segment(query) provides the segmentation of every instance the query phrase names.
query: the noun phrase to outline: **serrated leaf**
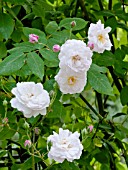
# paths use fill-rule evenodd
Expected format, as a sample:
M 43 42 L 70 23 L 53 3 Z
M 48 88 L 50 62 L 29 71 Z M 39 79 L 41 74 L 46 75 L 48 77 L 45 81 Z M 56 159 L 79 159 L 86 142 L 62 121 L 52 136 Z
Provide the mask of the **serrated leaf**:
M 51 34 L 56 31 L 58 30 L 58 23 L 57 25 L 56 21 L 53 21 L 49 22 L 47 26 L 45 28 L 46 32 L 50 34 Z
M 38 4 L 34 5 L 33 5 L 32 9 L 34 14 L 39 17 L 40 17 L 44 18 L 45 16 L 45 10 L 43 6 L 41 5 L 36 5 Z
M 113 90 L 107 77 L 105 76 L 107 75 L 102 74 L 96 69 L 92 66 L 94 65 L 92 65 L 88 72 L 88 81 L 92 87 L 93 88 L 98 92 L 103 94 L 112 95 L 113 95 Z
M 9 16 L 6 12 L 6 14 L 4 13 L 0 13 L 0 33 L 2 34 L 3 38 L 5 38 L 7 41 L 8 39 L 12 33 L 14 28 L 14 21 L 10 16 L 10 14 Z
M 38 77 L 42 80 L 44 75 L 44 64 L 43 60 L 39 57 L 39 55 L 34 52 L 30 52 L 29 54 L 28 52 L 27 58 L 28 56 L 27 60 L 27 64 L 29 67 L 32 73 Z
M 109 70 L 105 67 L 101 67 L 95 64 L 93 64 L 92 63 L 91 68 L 93 71 L 97 71 L 103 73 L 105 73 Z
M 26 55 L 20 52 L 15 52 L 17 53 L 14 53 L 4 59 L 0 64 L 0 75 L 10 75 L 15 72 L 19 70 L 24 64 L 25 56 Z
M 9 2 L 13 4 L 18 4 L 18 5 L 22 4 L 27 0 L 3 0 L 3 2 Z
M 121 90 L 120 97 L 122 105 L 124 105 L 128 104 L 128 86 L 126 86 Z
M 20 43 L 17 43 L 14 45 L 15 47 L 7 51 L 10 53 L 14 53 L 18 51 L 26 53 L 24 52 L 30 52 L 34 50 L 39 49 L 43 47 L 44 46 L 40 44 L 36 44 L 35 42 L 35 44 L 28 42 L 24 42 Z
M 94 56 L 94 62 L 99 65 L 102 66 L 112 66 L 114 64 L 115 60 L 115 56 L 109 51 L 105 51 L 102 55 L 97 53 L 96 53 L 92 56 Z
M 111 33 L 114 32 L 115 28 L 116 30 L 117 25 L 117 21 L 115 17 L 113 16 L 109 18 L 108 18 L 106 22 L 105 23 L 105 27 L 107 27 L 108 26 L 112 28 Z
M 72 29 L 73 31 L 80 30 L 84 28 L 85 28 L 86 24 L 87 26 L 88 21 L 86 21 L 80 18 L 66 18 L 62 20 L 61 21 L 59 25 L 59 27 L 63 27 L 69 30 L 71 29 L 71 22 L 74 21 L 76 22 L 76 24 Z
M 7 54 L 7 49 L 4 43 L 5 42 L 0 42 L 0 59 L 6 56 Z
M 41 53 L 42 57 L 46 59 L 45 61 L 45 65 L 48 67 L 57 67 L 59 64 L 59 60 L 57 54 L 58 56 L 58 54 L 50 50 L 45 49 L 41 49 L 39 52 Z
M 10 128 L 7 126 L 4 127 L 2 131 L 0 131 L 0 139 L 2 140 L 9 139 L 16 133 L 17 129 L 17 125 L 15 124 Z

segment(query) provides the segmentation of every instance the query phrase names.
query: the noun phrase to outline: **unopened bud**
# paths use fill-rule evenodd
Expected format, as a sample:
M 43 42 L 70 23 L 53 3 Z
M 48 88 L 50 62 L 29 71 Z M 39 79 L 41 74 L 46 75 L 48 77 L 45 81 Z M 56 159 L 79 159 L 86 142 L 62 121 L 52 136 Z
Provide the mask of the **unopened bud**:
M 72 28 L 76 26 L 76 22 L 74 20 L 73 22 L 72 20 L 71 25 Z
M 88 128 L 91 133 L 93 129 L 93 125 L 89 125 Z
M 5 118 L 1 121 L 5 124 L 9 123 L 8 122 L 8 118 L 7 117 Z
M 53 47 L 53 51 L 55 52 L 59 52 L 61 47 L 57 44 L 56 43 Z
M 4 99 L 3 104 L 3 106 L 7 106 L 8 103 L 6 99 Z
M 29 140 L 25 140 L 24 145 L 25 147 L 29 146 L 27 147 L 31 147 L 31 141 Z
M 71 118 L 74 120 L 76 120 L 76 118 L 75 114 L 72 114 Z
M 23 125 L 24 128 L 27 129 L 29 128 L 29 124 L 25 121 L 25 123 Z
M 40 133 L 40 129 L 37 127 L 35 127 L 34 131 L 36 135 L 39 135 Z
M 34 34 L 29 34 L 29 42 L 33 43 L 38 42 L 39 36 L 38 36 Z
M 90 42 L 89 41 L 87 46 L 92 50 L 94 49 L 94 43 Z

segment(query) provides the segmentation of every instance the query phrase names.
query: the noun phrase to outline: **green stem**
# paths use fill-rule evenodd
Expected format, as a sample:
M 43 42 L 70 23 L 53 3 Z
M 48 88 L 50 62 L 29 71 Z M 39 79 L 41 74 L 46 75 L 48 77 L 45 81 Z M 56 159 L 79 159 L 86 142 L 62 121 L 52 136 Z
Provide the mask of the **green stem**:
M 0 11 L 2 14 L 3 10 L 3 0 L 0 0 Z
M 104 116 L 104 110 L 103 106 L 102 95 L 100 93 L 96 92 L 96 96 L 98 104 L 98 107 L 100 115 Z
M 80 94 L 80 97 L 87 105 L 95 114 L 97 116 L 101 119 L 103 119 L 103 117 L 92 107 L 84 97 Z

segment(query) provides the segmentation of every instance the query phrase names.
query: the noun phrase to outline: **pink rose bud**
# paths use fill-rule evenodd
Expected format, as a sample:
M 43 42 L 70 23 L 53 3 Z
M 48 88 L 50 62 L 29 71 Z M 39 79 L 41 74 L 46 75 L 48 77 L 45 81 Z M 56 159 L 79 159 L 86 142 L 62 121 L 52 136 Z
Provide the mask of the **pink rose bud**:
M 94 49 L 94 43 L 88 42 L 88 45 L 87 45 L 91 50 Z
M 76 26 L 76 22 L 74 20 L 73 22 L 72 20 L 71 25 L 72 28 Z
M 24 145 L 25 147 L 29 146 L 27 147 L 31 147 L 31 141 L 29 140 L 25 140 Z
M 88 128 L 91 133 L 93 129 L 93 125 L 89 125 Z
M 57 44 L 56 43 L 53 47 L 53 51 L 55 52 L 59 52 L 60 50 L 60 46 Z
M 38 36 L 34 34 L 29 34 L 29 42 L 33 43 L 38 42 L 39 36 Z

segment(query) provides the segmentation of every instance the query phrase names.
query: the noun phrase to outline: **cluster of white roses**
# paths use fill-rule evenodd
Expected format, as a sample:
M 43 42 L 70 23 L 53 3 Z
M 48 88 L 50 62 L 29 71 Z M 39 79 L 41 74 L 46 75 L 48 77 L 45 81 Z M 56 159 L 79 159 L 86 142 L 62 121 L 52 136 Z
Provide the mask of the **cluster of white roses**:
M 87 47 L 85 43 L 83 41 L 74 39 L 72 40 L 67 40 L 61 47 L 60 51 L 59 56 L 58 55 L 60 61 L 59 65 L 60 69 L 58 73 L 55 77 L 55 79 L 57 82 L 60 88 L 60 90 L 63 94 L 67 94 L 67 93 L 71 94 L 78 93 L 82 92 L 86 84 L 87 76 L 86 76 L 88 69 L 89 69 L 92 62 L 92 54 L 93 54 L 89 47 Z
M 83 42 L 84 41 L 72 39 L 73 40 L 68 40 L 61 46 L 60 51 L 58 57 L 60 61 L 59 65 L 60 69 L 58 73 L 55 77 L 55 79 L 60 87 L 60 91 L 64 94 L 70 93 L 68 94 L 80 93 L 82 92 L 86 84 L 87 78 L 87 72 L 89 69 L 92 62 L 92 55 L 93 55 L 92 51 L 98 52 L 99 53 L 103 53 L 105 49 L 110 50 L 112 45 L 109 39 L 108 31 L 109 33 L 111 29 L 112 28 L 108 27 L 104 29 L 104 24 L 101 24 L 101 21 L 98 21 L 97 24 L 91 24 L 89 28 L 88 35 L 88 46 Z
M 68 40 L 61 46 L 54 46 L 54 51 L 56 52 L 60 49 L 59 57 L 58 55 L 60 61 L 59 65 L 60 69 L 58 73 L 55 78 L 59 86 L 62 93 L 67 94 L 67 93 L 71 94 L 78 93 L 82 92 L 86 84 L 87 76 L 87 72 L 89 69 L 92 62 L 92 54 L 93 56 L 92 50 L 99 53 L 103 53 L 105 49 L 106 50 L 110 50 L 112 45 L 109 39 L 109 33 L 111 29 L 110 26 L 104 29 L 104 25 L 99 20 L 96 24 L 91 24 L 89 28 L 88 35 L 88 39 L 89 41 L 87 46 L 83 41 L 79 40 Z M 20 82 L 22 83 L 17 83 L 17 87 L 13 88 L 12 93 L 16 96 L 10 102 L 12 107 L 22 112 L 26 118 L 35 117 L 39 114 L 46 115 L 46 109 L 50 104 L 50 99 L 49 95 L 47 91 L 43 89 L 43 85 L 41 83 L 27 82 Z M 66 159 L 71 162 L 75 159 L 79 159 L 82 153 L 83 147 L 79 139 L 80 134 L 77 132 L 73 133 L 68 130 L 64 130 L 60 128 L 59 130 L 59 134 L 53 132 L 53 135 L 49 136 L 47 141 L 53 143 L 49 151 L 48 156 L 49 158 L 61 163 Z M 38 42 L 39 36 L 30 33 L 29 40 L 32 43 Z M 31 141 L 27 140 L 25 142 L 25 146 L 31 146 Z M 93 127 L 90 127 L 91 132 Z

